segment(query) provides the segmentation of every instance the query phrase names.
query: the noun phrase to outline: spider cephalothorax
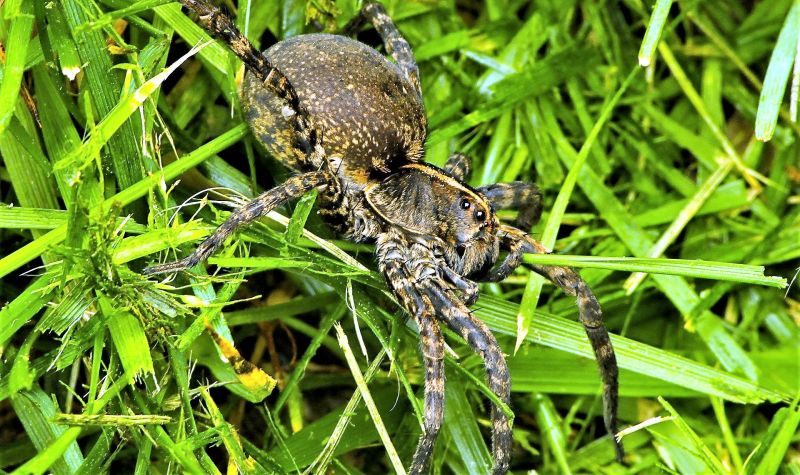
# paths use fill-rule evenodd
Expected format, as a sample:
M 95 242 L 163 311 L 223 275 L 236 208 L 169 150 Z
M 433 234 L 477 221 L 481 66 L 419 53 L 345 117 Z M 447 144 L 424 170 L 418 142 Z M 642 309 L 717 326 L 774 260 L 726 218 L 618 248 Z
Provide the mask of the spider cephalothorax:
M 461 275 L 468 276 L 494 262 L 499 252 L 499 241 L 495 234 L 498 224 L 491 205 L 486 197 L 444 172 L 426 164 L 412 164 L 403 166 L 396 172 L 379 182 L 369 185 L 365 191 L 367 203 L 383 220 L 406 234 L 416 236 L 421 240 L 430 240 L 452 270 Z
M 365 45 L 344 36 L 316 34 L 299 36 L 276 44 L 263 53 L 257 51 L 228 18 L 202 0 L 181 0 L 211 33 L 226 42 L 248 68 L 243 94 L 248 123 L 267 151 L 298 174 L 234 211 L 227 220 L 190 255 L 179 261 L 147 268 L 149 274 L 177 271 L 204 261 L 236 228 L 268 214 L 274 207 L 317 188 L 319 213 L 332 228 L 351 240 L 375 243 L 378 266 L 401 306 L 413 316 L 419 329 L 425 372 L 425 412 L 423 432 L 411 466 L 411 473 L 424 473 L 442 422 L 444 398 L 444 341 L 439 325 L 443 324 L 460 336 L 484 359 L 488 385 L 501 401 L 510 404 L 510 378 L 505 358 L 492 332 L 467 308 L 478 296 L 477 282 L 500 282 L 522 264 L 522 254 L 549 252 L 526 233 L 540 214 L 540 196 L 534 185 L 520 182 L 489 185 L 474 189 L 463 182 L 469 171 L 469 158 L 460 154 L 452 155 L 442 170 L 421 161 L 427 128 L 418 72 L 410 48 L 380 4 L 368 3 L 345 29 L 351 35 L 367 21 L 377 29 L 394 63 Z M 608 432 L 616 432 L 617 364 L 596 298 L 577 273 L 570 268 L 529 266 L 577 299 L 581 321 L 593 347 L 603 380 L 604 419 Z M 499 407 L 492 406 L 494 474 L 507 472 L 511 447 L 511 422 Z M 517 208 L 516 227 L 499 223 L 494 209 Z M 617 458 L 622 460 L 622 446 L 616 441 Z M 508 254 L 500 261 L 501 249 Z

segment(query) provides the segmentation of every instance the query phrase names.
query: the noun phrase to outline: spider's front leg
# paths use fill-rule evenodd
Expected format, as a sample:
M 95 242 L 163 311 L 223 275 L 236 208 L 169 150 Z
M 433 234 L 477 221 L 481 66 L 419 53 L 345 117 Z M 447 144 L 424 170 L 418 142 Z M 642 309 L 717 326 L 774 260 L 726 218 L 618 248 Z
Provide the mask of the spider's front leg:
M 485 195 L 496 209 L 518 209 L 518 215 L 515 221 L 515 226 L 520 229 L 528 231 L 539 220 L 542 211 L 541 194 L 537 186 L 532 183 L 517 181 L 516 182 L 500 183 L 479 187 L 477 190 Z
M 614 350 L 603 321 L 599 303 L 589 287 L 576 271 L 567 267 L 529 265 L 531 269 L 547 278 L 569 295 L 576 297 L 579 310 L 579 319 L 584 328 L 593 349 L 603 384 L 604 423 L 607 431 L 611 436 L 614 444 L 617 460 L 622 463 L 624 456 L 623 446 L 615 437 L 617 430 L 618 382 L 618 368 Z M 522 258 L 525 253 L 550 253 L 547 249 L 524 232 L 511 226 L 501 225 L 497 233 L 503 245 L 509 252 L 503 262 L 480 280 L 484 281 L 499 282 L 509 276 L 522 262 Z
M 346 36 L 354 36 L 365 22 L 370 22 L 380 35 L 386 49 L 393 58 L 406 78 L 414 87 L 417 93 L 421 96 L 421 86 L 418 67 L 415 61 L 411 47 L 402 35 L 381 4 L 369 2 L 364 4 L 360 12 L 344 27 L 343 32 Z
M 480 355 L 484 361 L 487 382 L 490 389 L 505 404 L 510 404 L 510 376 L 505 358 L 500 347 L 492 333 L 484 323 L 475 317 L 467 307 L 463 299 L 454 298 L 449 286 L 475 284 L 459 276 L 449 268 L 443 258 L 434 252 L 435 247 L 427 238 L 411 243 L 406 266 L 420 290 L 431 302 L 437 319 L 463 338 L 473 351 Z M 512 440 L 511 421 L 499 407 L 493 404 L 491 413 L 492 427 L 492 448 L 494 461 L 493 474 L 503 474 L 507 472 L 510 460 Z
M 490 330 L 482 321 L 475 317 L 463 303 L 450 297 L 438 282 L 428 281 L 424 287 L 437 311 L 437 317 L 453 331 L 461 336 L 474 352 L 480 355 L 484 361 L 486 377 L 489 388 L 503 403 L 510 406 L 510 375 L 506 361 L 499 344 Z M 494 462 L 492 473 L 496 475 L 504 474 L 508 471 L 512 444 L 512 422 L 497 405 L 493 404 L 491 411 L 492 433 L 492 450 Z
M 435 441 L 441 428 L 444 409 L 444 341 L 434 315 L 433 306 L 429 297 L 421 293 L 405 265 L 408 260 L 408 246 L 404 239 L 397 232 L 390 232 L 379 237 L 376 246 L 376 252 L 380 270 L 385 276 L 390 289 L 398 299 L 400 304 L 414 317 L 420 331 L 420 347 L 425 366 L 424 378 L 425 382 L 424 418 L 423 431 L 417 446 L 410 469 L 410 475 L 424 474 L 433 451 Z
M 328 171 L 318 171 L 295 176 L 290 178 L 282 184 L 262 194 L 236 210 L 204 241 L 188 256 L 178 261 L 150 267 L 144 269 L 142 273 L 150 275 L 179 271 L 191 267 L 206 259 L 233 233 L 235 229 L 266 215 L 279 205 L 292 199 L 297 198 L 315 188 L 335 185 L 335 178 Z

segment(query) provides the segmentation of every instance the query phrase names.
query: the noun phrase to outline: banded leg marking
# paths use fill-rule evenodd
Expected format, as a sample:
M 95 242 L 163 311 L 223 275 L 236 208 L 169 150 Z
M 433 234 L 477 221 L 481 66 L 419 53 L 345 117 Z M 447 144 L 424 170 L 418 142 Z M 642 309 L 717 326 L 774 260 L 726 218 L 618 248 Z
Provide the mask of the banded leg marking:
M 196 14 L 200 23 L 211 35 L 225 43 L 238 58 L 245 64 L 249 71 L 258 77 L 264 85 L 272 89 L 280 98 L 284 99 L 295 113 L 291 119 L 301 142 L 309 144 L 309 149 L 318 154 L 322 153 L 321 146 L 322 138 L 318 136 L 311 123 L 307 112 L 300 104 L 299 97 L 288 79 L 281 71 L 271 64 L 264 54 L 256 49 L 254 45 L 241 33 L 229 17 L 221 12 L 216 6 L 212 5 L 205 0 L 179 0 L 183 5 Z
M 468 344 L 472 350 L 483 358 L 488 386 L 503 403 L 510 404 L 510 375 L 505 358 L 494 336 L 485 324 L 474 316 L 462 303 L 449 297 L 437 286 L 429 283 L 425 287 L 425 293 L 431 296 L 431 300 L 437 310 L 437 316 L 452 330 L 461 336 Z M 509 467 L 512 443 L 512 430 L 511 421 L 499 407 L 493 404 L 491 410 L 492 432 L 492 449 L 494 464 L 492 471 L 493 475 L 501 475 L 506 473 Z
M 500 209 L 518 209 L 518 216 L 515 222 L 516 227 L 527 232 L 539 220 L 542 211 L 541 194 L 537 186 L 530 183 L 517 181 L 508 183 L 498 183 L 478 188 L 478 191 L 484 194 L 495 208 Z
M 471 171 L 471 159 L 468 155 L 456 152 L 450 155 L 444 166 L 444 171 L 460 181 L 466 181 L 468 178 Z
M 400 236 L 383 234 L 378 240 L 376 250 L 380 269 L 385 276 L 390 288 L 403 307 L 415 317 L 420 333 L 420 347 L 425 366 L 424 409 L 423 431 L 414 454 L 409 473 L 413 475 L 425 475 L 433 451 L 435 442 L 441 428 L 443 419 L 445 399 L 444 341 L 437 322 L 433 314 L 433 306 L 429 298 L 421 293 L 409 274 L 405 264 L 407 260 L 408 248 Z
M 291 199 L 296 198 L 315 188 L 332 184 L 334 179 L 328 172 L 321 171 L 307 173 L 290 178 L 282 184 L 260 195 L 243 206 L 233 211 L 229 217 L 204 241 L 188 256 L 178 261 L 146 268 L 142 272 L 147 275 L 152 275 L 179 271 L 193 266 L 206 259 L 238 228 L 266 215 L 279 205 Z
M 421 97 L 421 86 L 418 67 L 414 59 L 412 50 L 410 46 L 386 12 L 385 8 L 380 3 L 365 3 L 358 15 L 351 20 L 344 28 L 344 34 L 353 37 L 365 22 L 370 22 L 380 35 L 387 51 L 393 58 L 405 76 Z
M 618 367 L 614 350 L 604 324 L 599 303 L 589 287 L 576 271 L 568 267 L 554 266 L 535 266 L 528 266 L 534 271 L 547 278 L 566 293 L 576 298 L 580 322 L 583 326 L 594 352 L 603 385 L 604 424 L 613 441 L 617 460 L 622 463 L 624 456 L 624 448 L 615 436 L 618 425 Z M 510 252 L 501 264 L 490 272 L 481 280 L 499 282 L 509 276 L 522 262 L 522 256 L 526 253 L 549 253 L 546 248 L 522 231 L 510 226 L 502 226 L 498 232 L 503 238 L 503 244 Z

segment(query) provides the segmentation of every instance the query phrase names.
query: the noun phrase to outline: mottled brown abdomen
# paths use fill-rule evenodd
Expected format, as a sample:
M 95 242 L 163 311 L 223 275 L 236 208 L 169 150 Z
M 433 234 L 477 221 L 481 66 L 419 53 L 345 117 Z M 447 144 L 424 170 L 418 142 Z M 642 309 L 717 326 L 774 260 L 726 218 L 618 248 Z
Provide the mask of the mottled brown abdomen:
M 405 163 L 421 161 L 426 131 L 426 118 L 421 98 L 395 65 L 369 46 L 343 36 L 323 34 L 311 34 L 294 37 L 275 44 L 265 52 L 268 60 L 286 76 L 295 89 L 302 107 L 308 112 L 311 125 L 322 134 L 322 143 L 332 167 L 348 185 L 362 188 L 370 177 Z M 250 74 L 245 77 L 243 96 L 247 119 L 256 136 L 273 156 L 292 169 L 303 171 L 319 168 L 319 164 L 308 163 L 307 155 L 299 143 L 286 114 L 291 114 L 285 103 Z

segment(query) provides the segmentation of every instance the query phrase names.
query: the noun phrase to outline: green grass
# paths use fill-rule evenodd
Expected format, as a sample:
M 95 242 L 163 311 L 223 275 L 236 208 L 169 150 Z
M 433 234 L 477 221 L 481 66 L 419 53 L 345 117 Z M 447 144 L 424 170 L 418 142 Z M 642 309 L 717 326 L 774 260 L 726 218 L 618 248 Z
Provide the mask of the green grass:
M 240 65 L 221 45 L 212 42 L 173 2 L 114 0 L 5 0 L 0 9 L 0 303 L 0 473 L 137 473 L 387 473 L 410 463 L 422 416 L 422 375 L 415 331 L 389 297 L 369 247 L 341 241 L 314 214 L 312 195 L 246 230 L 209 261 L 226 272 L 195 270 L 172 279 L 148 280 L 138 273 L 146 265 L 185 254 L 225 217 L 231 195 L 250 197 L 288 175 L 258 149 L 244 124 L 237 93 Z M 386 2 L 420 63 L 430 127 L 426 159 L 440 165 L 454 149 L 475 156 L 472 184 L 517 180 L 535 181 L 545 194 L 544 216 L 531 232 L 558 254 L 528 257 L 528 262 L 579 267 L 602 304 L 620 364 L 620 409 L 629 466 L 618 465 L 602 427 L 599 377 L 573 301 L 546 282 L 521 270 L 501 284 L 486 285 L 474 310 L 497 335 L 508 357 L 513 382 L 514 472 L 567 473 L 800 473 L 800 295 L 795 278 L 800 267 L 800 128 L 797 123 L 800 1 L 680 2 L 534 2 L 491 0 L 484 2 Z M 448 333 L 446 420 L 434 454 L 435 473 L 483 473 L 490 468 L 488 402 L 493 396 L 483 382 L 482 361 L 456 336 Z M 359 8 L 353 0 L 273 1 L 238 3 L 237 23 L 255 41 L 342 26 Z M 239 378 L 228 361 L 238 353 L 261 370 Z M 226 195 L 201 193 L 211 187 L 226 188 Z

